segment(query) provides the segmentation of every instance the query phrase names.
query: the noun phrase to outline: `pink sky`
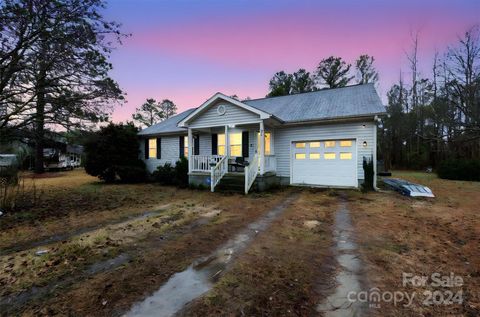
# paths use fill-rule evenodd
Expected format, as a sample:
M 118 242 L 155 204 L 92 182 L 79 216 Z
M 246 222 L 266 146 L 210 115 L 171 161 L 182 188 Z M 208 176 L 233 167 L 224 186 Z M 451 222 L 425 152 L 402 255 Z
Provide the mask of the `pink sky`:
M 402 68 L 405 77 L 409 77 L 405 52 L 411 48 L 410 31 L 420 30 L 419 50 L 422 76 L 429 76 L 434 50 L 444 52 L 447 45 L 454 44 L 458 36 L 468 28 L 480 22 L 480 1 L 427 1 L 421 4 L 411 1 L 394 2 L 368 1 L 341 1 L 326 5 L 318 2 L 304 1 L 266 1 L 261 3 L 245 1 L 220 2 L 216 1 L 194 2 L 185 1 L 171 2 L 146 1 L 111 1 L 107 17 L 123 23 L 123 30 L 133 34 L 115 52 L 112 59 L 114 70 L 112 75 L 127 93 L 127 104 L 116 109 L 113 115 L 114 122 L 130 119 L 136 107 L 140 106 L 146 98 L 170 99 L 177 104 L 179 111 L 198 106 L 217 91 L 227 94 L 236 94 L 241 98 L 249 97 L 254 98 L 264 97 L 268 90 L 268 82 L 274 73 L 281 70 L 292 72 L 302 67 L 312 72 L 321 59 L 333 55 L 340 56 L 351 64 L 361 54 L 366 53 L 375 57 L 380 76 L 378 90 L 382 97 L 397 78 Z

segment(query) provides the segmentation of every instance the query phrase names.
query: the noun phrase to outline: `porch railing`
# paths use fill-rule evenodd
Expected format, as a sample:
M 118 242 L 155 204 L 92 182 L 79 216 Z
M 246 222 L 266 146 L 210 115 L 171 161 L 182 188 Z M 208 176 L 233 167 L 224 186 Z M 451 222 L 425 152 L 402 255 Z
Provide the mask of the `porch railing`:
M 193 155 L 192 158 L 192 172 L 209 172 L 211 169 L 210 163 L 218 163 L 221 159 L 224 156 L 216 155 Z
M 259 172 L 259 159 L 258 154 L 255 154 L 251 161 L 249 165 L 245 167 L 245 194 L 249 194 L 248 193 Z
M 213 193 L 215 187 L 219 182 L 223 176 L 227 173 L 228 169 L 228 161 L 226 156 L 222 157 L 221 157 L 217 164 L 215 166 L 211 167 L 211 190 Z

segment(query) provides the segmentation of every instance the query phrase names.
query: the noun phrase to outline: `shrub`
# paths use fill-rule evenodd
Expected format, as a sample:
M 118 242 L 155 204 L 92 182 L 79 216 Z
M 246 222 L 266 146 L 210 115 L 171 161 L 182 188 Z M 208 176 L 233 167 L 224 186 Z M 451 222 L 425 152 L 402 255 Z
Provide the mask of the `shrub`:
M 184 188 L 188 187 L 189 180 L 188 179 L 188 160 L 184 157 L 177 161 L 174 169 L 174 173 L 175 185 L 180 186 L 178 187 Z
M 88 174 L 98 177 L 107 182 L 113 182 L 118 178 L 124 182 L 138 182 L 144 179 L 146 174 L 144 162 L 139 159 L 139 150 L 140 146 L 137 135 L 138 130 L 131 124 L 115 124 L 111 123 L 107 126 L 101 128 L 101 130 L 93 134 L 85 144 L 85 169 Z
M 480 160 L 454 159 L 450 159 L 441 162 L 438 167 L 437 172 L 438 176 L 443 179 L 458 180 L 476 181 L 480 181 Z
M 373 186 L 374 180 L 374 173 L 373 158 L 369 158 L 363 157 L 363 162 L 364 178 L 364 182 L 362 185 L 362 189 L 365 191 L 370 191 L 374 190 Z
M 116 171 L 121 181 L 127 183 L 136 183 L 145 181 L 146 177 L 146 171 L 145 164 L 143 161 L 139 160 L 138 162 L 139 166 L 118 166 L 116 167 Z
M 155 181 L 160 183 L 164 185 L 173 185 L 174 181 L 174 168 L 170 163 L 166 163 L 166 164 L 162 166 L 158 166 L 156 171 L 153 172 L 153 177 Z
M 174 168 L 169 162 L 162 166 L 158 166 L 156 171 L 152 174 L 154 180 L 164 185 L 174 185 L 179 187 L 184 188 L 188 187 L 189 182 L 188 181 L 188 161 L 185 157 L 177 161 Z

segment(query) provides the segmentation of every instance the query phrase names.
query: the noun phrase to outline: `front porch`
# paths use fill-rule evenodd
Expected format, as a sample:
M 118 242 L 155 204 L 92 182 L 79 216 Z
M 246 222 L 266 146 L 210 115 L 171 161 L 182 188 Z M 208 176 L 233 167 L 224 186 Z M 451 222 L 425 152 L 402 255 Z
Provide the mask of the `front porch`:
M 266 130 L 263 121 L 256 124 L 231 125 L 225 125 L 221 127 L 195 128 L 188 127 L 188 136 L 185 141 L 186 145 L 186 152 L 189 164 L 189 176 L 193 183 L 197 183 L 201 179 L 203 185 L 209 185 L 212 193 L 225 175 L 244 178 L 244 188 L 245 194 L 249 191 L 258 176 L 269 175 L 275 175 L 276 169 L 276 158 L 273 152 L 273 128 Z M 205 154 L 206 150 L 213 154 Z M 204 140 L 212 140 L 207 142 Z

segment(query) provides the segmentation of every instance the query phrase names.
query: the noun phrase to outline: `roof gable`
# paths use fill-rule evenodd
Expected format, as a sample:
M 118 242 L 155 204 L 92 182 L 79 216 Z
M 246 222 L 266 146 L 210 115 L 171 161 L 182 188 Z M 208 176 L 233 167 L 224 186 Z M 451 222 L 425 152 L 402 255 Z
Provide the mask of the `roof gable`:
M 207 111 L 211 106 L 218 104 L 219 101 L 224 101 L 251 113 L 256 114 L 261 119 L 266 119 L 271 117 L 270 113 L 264 111 L 246 104 L 235 99 L 227 96 L 221 93 L 217 93 L 210 98 L 200 106 L 178 123 L 178 127 L 186 127 L 197 118 Z

